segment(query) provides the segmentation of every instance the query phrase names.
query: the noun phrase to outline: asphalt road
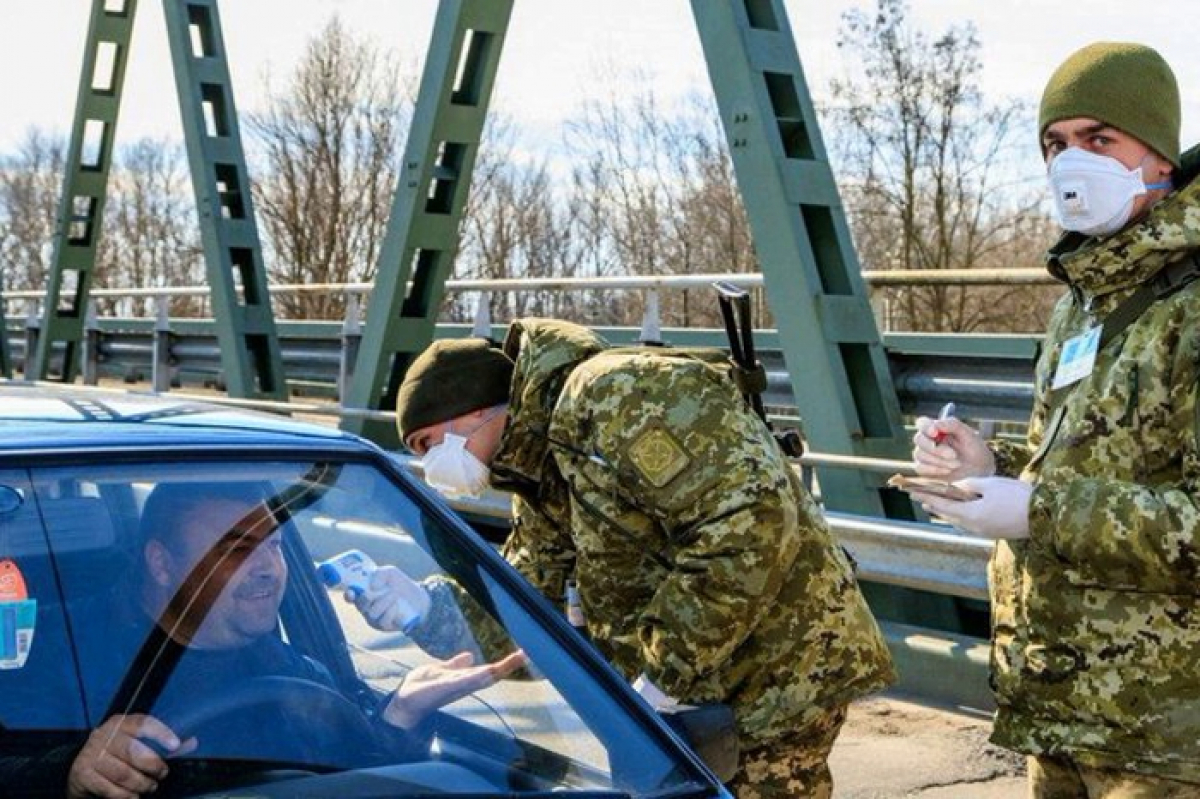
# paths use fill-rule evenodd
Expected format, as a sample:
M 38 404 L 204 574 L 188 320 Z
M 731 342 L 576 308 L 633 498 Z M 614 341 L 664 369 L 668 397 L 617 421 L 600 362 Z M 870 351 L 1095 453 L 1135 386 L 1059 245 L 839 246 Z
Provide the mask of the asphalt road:
M 991 720 L 978 714 L 918 704 L 907 699 L 885 695 L 854 703 L 830 760 L 835 782 L 834 799 L 886 799 L 915 797 L 921 799 L 1023 799 L 1027 796 L 1023 758 L 987 743 Z

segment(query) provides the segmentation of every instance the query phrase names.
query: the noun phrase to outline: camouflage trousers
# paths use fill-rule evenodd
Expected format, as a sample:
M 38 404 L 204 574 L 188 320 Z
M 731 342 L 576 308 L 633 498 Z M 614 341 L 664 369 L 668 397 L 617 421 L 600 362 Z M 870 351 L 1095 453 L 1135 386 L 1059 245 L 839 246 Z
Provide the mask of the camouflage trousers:
M 1079 764 L 1068 758 L 1036 756 L 1028 758 L 1030 799 L 1200 799 L 1200 785 L 1115 769 L 1091 767 Z
M 753 748 L 742 749 L 738 772 L 728 786 L 737 799 L 828 799 L 832 796 L 833 782 L 828 766 L 828 757 L 846 716 L 845 706 L 830 711 L 801 735 L 787 736 Z

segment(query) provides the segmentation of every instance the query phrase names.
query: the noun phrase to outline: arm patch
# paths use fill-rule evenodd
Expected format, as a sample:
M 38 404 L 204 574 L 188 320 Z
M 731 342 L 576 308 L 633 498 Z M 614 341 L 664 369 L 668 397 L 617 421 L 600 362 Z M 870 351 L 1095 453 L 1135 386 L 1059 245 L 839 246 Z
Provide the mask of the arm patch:
M 664 427 L 651 425 L 637 437 L 629 448 L 628 454 L 630 461 L 643 479 L 656 488 L 663 488 L 684 472 L 692 464 L 692 458 L 680 442 Z

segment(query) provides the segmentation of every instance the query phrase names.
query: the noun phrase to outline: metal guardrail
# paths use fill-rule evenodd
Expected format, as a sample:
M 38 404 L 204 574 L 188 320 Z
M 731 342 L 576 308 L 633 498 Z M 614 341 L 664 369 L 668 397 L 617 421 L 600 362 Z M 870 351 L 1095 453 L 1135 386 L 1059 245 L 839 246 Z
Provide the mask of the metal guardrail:
M 955 401 L 964 417 L 1018 423 L 1027 420 L 1033 397 L 1033 364 L 1038 349 L 1035 337 L 885 336 L 883 342 L 903 412 L 915 415 L 935 412 L 945 401 Z M 213 323 L 194 320 L 100 319 L 89 325 L 84 344 L 84 380 L 91 385 L 103 379 L 150 383 L 162 392 L 174 387 L 223 387 L 219 345 Z M 294 396 L 338 398 L 351 373 L 361 333 L 337 322 L 281 322 L 278 326 L 284 366 Z M 781 349 L 773 331 L 759 331 L 756 346 L 769 378 L 764 401 L 778 415 L 797 415 Z M 36 318 L 20 329 L 10 319 L 9 340 L 13 368 L 23 370 L 27 352 L 32 352 L 37 333 Z M 664 341 L 685 345 L 724 346 L 723 332 L 715 329 L 668 329 L 660 332 Z M 601 333 L 617 343 L 635 342 L 640 332 L 632 328 L 600 329 Z M 471 328 L 464 325 L 439 326 L 439 335 L 466 335 Z M 966 354 L 968 339 L 983 351 Z
M 837 539 L 856 560 L 858 577 L 865 581 L 917 589 L 939 594 L 982 600 L 988 600 L 986 568 L 992 549 L 990 541 L 969 536 L 943 524 L 899 521 L 827 511 L 824 515 Z M 479 499 L 453 499 L 450 504 L 464 515 L 499 526 L 507 526 L 511 509 L 508 495 L 489 490 Z M 418 475 L 423 474 L 420 460 L 404 454 L 396 454 L 397 461 Z M 895 462 L 877 461 L 873 465 L 880 471 L 888 471 Z M 853 468 L 863 468 L 865 459 L 856 459 Z
M 826 511 L 825 516 L 836 536 L 857 561 L 859 578 L 865 581 L 918 589 L 946 595 L 983 600 L 988 600 L 986 568 L 993 546 L 991 541 L 971 537 L 944 525 L 903 522 Z
M 885 334 L 884 343 L 903 412 L 927 415 L 951 399 L 968 418 L 1021 423 L 1027 419 L 1032 400 L 1032 366 L 1038 352 L 1035 336 L 957 336 Z M 92 319 L 85 344 L 85 383 L 115 377 L 134 382 L 150 378 L 157 389 L 200 384 L 224 386 L 214 326 L 192 320 L 168 320 L 164 310 L 167 297 L 208 296 L 208 286 L 93 289 L 92 297 L 153 297 L 161 300 L 158 319 Z M 657 315 L 657 291 L 709 288 L 716 279 L 744 288 L 761 288 L 764 280 L 761 274 L 730 273 L 691 275 L 475 280 L 448 280 L 448 292 L 483 292 L 474 329 L 495 332 L 487 313 L 489 292 L 616 290 L 645 292 L 647 313 L 636 335 L 622 335 L 620 329 L 603 331 L 617 342 L 664 340 L 689 345 L 726 346 L 719 331 L 662 330 Z M 374 288 L 372 283 L 271 285 L 272 294 L 339 293 L 348 297 L 348 313 L 344 323 L 278 323 L 285 369 L 294 394 L 341 397 L 351 375 L 361 335 L 358 317 L 359 298 Z M 864 271 L 864 279 L 873 286 L 1039 284 L 1054 282 L 1044 270 L 1036 269 Z M 765 403 L 787 413 L 795 406 L 780 346 L 772 331 L 759 331 L 758 350 L 769 375 Z M 39 291 L 16 291 L 0 296 L 0 302 L 26 301 L 28 313 L 22 331 L 9 326 L 11 360 L 22 367 L 37 338 Z

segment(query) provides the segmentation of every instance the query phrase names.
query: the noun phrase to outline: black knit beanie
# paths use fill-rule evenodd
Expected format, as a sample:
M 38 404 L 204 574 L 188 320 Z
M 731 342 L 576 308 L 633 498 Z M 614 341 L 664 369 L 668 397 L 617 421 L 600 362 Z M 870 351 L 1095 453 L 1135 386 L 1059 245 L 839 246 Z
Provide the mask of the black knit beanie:
M 514 362 L 483 338 L 437 340 L 412 362 L 398 391 L 396 408 L 398 429 L 402 440 L 415 431 L 474 411 L 508 402 Z

